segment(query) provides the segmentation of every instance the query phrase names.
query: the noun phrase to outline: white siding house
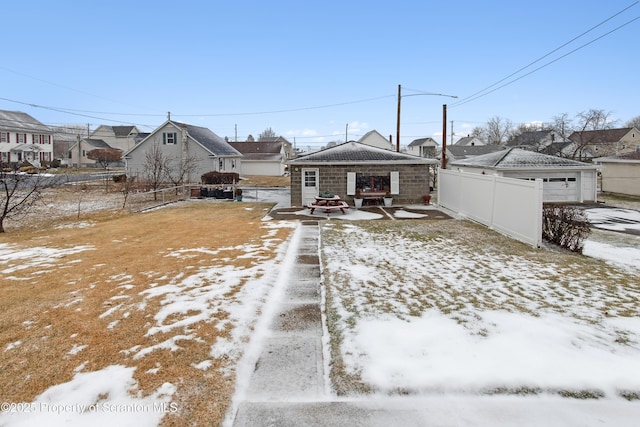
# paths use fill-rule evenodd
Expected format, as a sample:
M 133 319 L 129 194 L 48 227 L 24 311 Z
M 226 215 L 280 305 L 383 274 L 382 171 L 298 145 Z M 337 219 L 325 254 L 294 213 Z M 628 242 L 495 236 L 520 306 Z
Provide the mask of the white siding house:
M 362 144 L 368 145 L 374 147 L 395 151 L 395 148 L 391 142 L 376 130 L 373 130 L 368 132 L 357 141 Z
M 146 162 L 147 156 L 157 149 L 168 162 L 170 167 L 175 170 L 184 167 L 189 164 L 189 173 L 185 177 L 184 182 L 200 182 L 200 178 L 204 173 L 213 171 L 222 172 L 235 172 L 240 173 L 242 154 L 229 145 L 226 141 L 207 128 L 200 127 L 168 120 L 123 155 L 126 165 L 126 172 L 128 176 L 144 179 L 146 172 Z
M 39 166 L 44 162 L 50 162 L 53 158 L 53 130 L 29 115 L 22 112 L 0 110 L 0 164 L 5 165 L 20 163 L 27 161 L 35 166 Z

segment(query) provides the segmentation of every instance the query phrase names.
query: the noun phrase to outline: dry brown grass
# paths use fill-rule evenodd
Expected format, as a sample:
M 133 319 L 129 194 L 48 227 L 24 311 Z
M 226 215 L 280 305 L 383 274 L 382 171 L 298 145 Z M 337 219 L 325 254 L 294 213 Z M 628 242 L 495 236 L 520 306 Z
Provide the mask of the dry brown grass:
M 215 250 L 253 243 L 259 245 L 265 233 L 260 220 L 270 206 L 259 204 L 194 201 L 140 214 L 131 214 L 110 210 L 83 214 L 80 219 L 92 225 L 84 228 L 53 228 L 77 220 L 74 215 L 50 220 L 46 226 L 13 228 L 10 232 L 0 235 L 0 242 L 26 248 L 35 247 L 69 248 L 87 244 L 95 249 L 64 256 L 46 267 L 40 266 L 11 272 L 12 279 L 0 277 L 0 351 L 4 351 L 0 363 L 1 400 L 13 402 L 30 401 L 51 386 L 70 381 L 79 365 L 85 373 L 117 364 L 136 367 L 135 376 L 144 395 L 149 394 L 168 381 L 178 388 L 172 399 L 180 408 L 178 414 L 165 416 L 164 425 L 218 425 L 223 418 L 233 391 L 234 377 L 221 374 L 223 368 L 233 368 L 234 360 L 214 359 L 211 367 L 204 372 L 191 366 L 211 358 L 210 349 L 218 338 L 227 337 L 229 328 L 215 328 L 222 318 L 209 319 L 190 326 L 190 333 L 195 332 L 200 340 L 179 341 L 179 351 L 157 350 L 142 358 L 134 359 L 130 349 L 138 345 L 147 347 L 168 339 L 169 334 L 145 335 L 160 306 L 160 298 L 146 298 L 141 292 L 152 282 L 174 277 L 202 266 L 222 264 L 244 267 L 251 261 L 237 256 L 241 251 L 225 250 L 224 261 L 204 252 L 191 252 L 188 257 L 165 256 L 171 249 L 200 248 Z M 108 328 L 115 316 L 100 316 L 124 301 L 126 316 L 119 316 L 117 326 Z M 292 229 L 281 227 L 270 239 L 285 240 Z M 76 345 L 87 345 L 76 354 L 68 353 Z M 5 351 L 10 343 L 22 342 L 10 351 Z M 144 309 L 135 308 L 144 301 Z M 147 372 L 160 367 L 156 374 Z M 262 256 L 274 257 L 263 252 Z
M 240 182 L 240 186 L 245 186 L 286 187 L 290 186 L 290 176 L 256 176 L 252 175 L 250 176 L 242 176 L 243 180 Z

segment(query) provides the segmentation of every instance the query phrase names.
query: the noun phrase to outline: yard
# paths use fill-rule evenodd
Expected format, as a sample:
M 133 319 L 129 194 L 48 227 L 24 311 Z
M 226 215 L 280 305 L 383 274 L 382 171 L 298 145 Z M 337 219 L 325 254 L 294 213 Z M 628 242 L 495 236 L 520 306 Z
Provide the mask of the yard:
M 88 194 L 81 202 L 97 211 L 82 210 L 80 216 L 70 207 L 65 218 L 49 219 L 39 227 L 16 226 L 0 237 L 0 381 L 2 402 L 29 402 L 34 412 L 0 414 L 0 425 L 60 424 L 181 425 L 219 425 L 234 393 L 235 368 L 278 273 L 295 221 L 262 221 L 270 206 L 266 204 L 191 201 L 140 214 L 129 214 L 90 201 Z M 597 259 L 551 249 L 534 249 L 466 221 L 330 221 L 322 222 L 321 235 L 330 346 L 331 385 L 338 396 L 379 395 L 545 395 L 618 400 L 637 411 L 640 395 L 640 373 L 636 362 L 640 354 L 640 286 L 637 266 L 616 266 Z

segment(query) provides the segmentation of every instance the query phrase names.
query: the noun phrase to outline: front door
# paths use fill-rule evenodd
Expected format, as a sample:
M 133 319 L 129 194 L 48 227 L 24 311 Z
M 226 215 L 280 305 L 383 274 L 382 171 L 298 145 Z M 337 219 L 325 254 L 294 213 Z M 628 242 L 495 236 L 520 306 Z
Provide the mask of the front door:
M 311 169 L 309 168 L 302 168 L 302 202 L 303 206 L 315 201 L 315 197 L 319 195 L 319 170 L 316 168 Z

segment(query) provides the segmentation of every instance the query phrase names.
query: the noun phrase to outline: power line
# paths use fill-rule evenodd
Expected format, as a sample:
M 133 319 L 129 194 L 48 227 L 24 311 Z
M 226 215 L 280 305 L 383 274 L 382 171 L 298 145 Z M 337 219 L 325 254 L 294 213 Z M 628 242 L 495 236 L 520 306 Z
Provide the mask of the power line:
M 544 68 L 584 48 L 618 30 L 626 26 L 639 19 L 639 16 L 631 20 L 598 37 L 580 46 L 557 58 L 544 64 L 541 66 L 517 78 L 497 87 L 492 90 L 456 103 L 452 104 L 451 107 L 460 106 L 485 96 L 507 86 Z
M 504 85 L 500 86 L 494 90 L 488 91 L 490 89 L 537 63 L 549 56 L 565 47 L 626 11 L 640 2 L 636 1 L 623 9 L 592 27 L 553 50 L 507 76 L 487 87 L 469 96 L 451 104 L 450 107 L 454 107 L 465 104 L 495 91 L 531 74 L 532 72 L 526 74 Z M 534 72 L 561 59 L 578 50 L 589 45 L 594 42 L 612 33 L 636 20 L 640 17 L 636 17 L 636 18 L 616 28 L 568 53 L 534 70 Z

